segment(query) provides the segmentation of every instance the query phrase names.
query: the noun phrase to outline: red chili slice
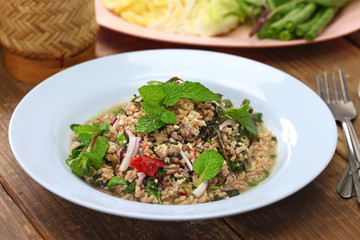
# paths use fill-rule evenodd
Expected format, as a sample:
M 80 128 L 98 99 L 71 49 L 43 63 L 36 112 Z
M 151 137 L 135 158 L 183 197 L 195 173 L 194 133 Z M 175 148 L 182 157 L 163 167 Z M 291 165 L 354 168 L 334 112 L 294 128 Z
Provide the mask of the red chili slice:
M 159 167 L 161 167 L 165 165 L 165 163 L 157 159 L 149 157 L 145 155 L 142 157 L 135 157 L 131 158 L 130 162 L 130 166 L 134 167 L 135 168 L 139 171 L 144 173 L 149 176 L 155 177 Z

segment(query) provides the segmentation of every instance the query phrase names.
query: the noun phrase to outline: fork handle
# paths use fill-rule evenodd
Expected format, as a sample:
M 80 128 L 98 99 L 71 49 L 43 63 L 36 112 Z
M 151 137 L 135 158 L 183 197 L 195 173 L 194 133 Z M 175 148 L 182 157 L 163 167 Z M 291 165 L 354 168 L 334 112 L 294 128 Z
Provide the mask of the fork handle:
M 357 199 L 359 204 L 360 204 L 360 185 L 359 170 L 360 164 L 359 166 L 360 154 L 360 146 L 359 141 L 356 136 L 355 131 L 352 124 L 350 120 L 345 120 L 343 121 L 342 122 L 342 126 L 346 140 L 347 142 L 348 140 L 349 154 L 350 154 L 349 158 L 353 181 L 356 192 Z

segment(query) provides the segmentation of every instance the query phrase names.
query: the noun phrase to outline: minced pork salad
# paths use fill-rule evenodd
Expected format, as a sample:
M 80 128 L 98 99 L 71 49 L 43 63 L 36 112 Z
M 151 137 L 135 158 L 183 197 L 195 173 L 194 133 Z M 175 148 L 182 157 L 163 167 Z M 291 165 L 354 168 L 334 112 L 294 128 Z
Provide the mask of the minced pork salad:
M 233 106 L 232 102 L 213 92 L 198 82 L 186 81 L 175 77 L 165 82 L 151 81 L 138 89 L 140 95 L 135 94 L 130 103 L 101 115 L 83 125 L 72 124 L 71 128 L 74 132 L 71 145 L 71 154 L 66 161 L 73 173 L 102 191 L 124 199 L 146 203 L 161 204 L 194 204 L 225 199 L 235 196 L 255 186 L 268 177 L 276 158 L 276 137 L 262 125 L 262 113 L 255 112 L 250 106 L 249 100 L 245 99 L 239 107 Z

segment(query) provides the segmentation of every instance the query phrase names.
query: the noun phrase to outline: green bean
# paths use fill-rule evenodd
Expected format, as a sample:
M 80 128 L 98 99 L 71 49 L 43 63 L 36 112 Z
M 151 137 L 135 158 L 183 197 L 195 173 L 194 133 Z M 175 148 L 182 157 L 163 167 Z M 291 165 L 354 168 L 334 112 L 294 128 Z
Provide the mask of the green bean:
M 282 18 L 275 22 L 270 25 L 270 30 L 274 32 L 279 32 L 283 29 L 285 29 L 287 23 L 291 18 L 293 16 L 297 14 L 302 11 L 303 7 L 301 6 L 295 8 L 288 13 Z
M 305 34 L 305 38 L 307 41 L 311 41 L 322 32 L 324 28 L 328 25 L 335 15 L 338 9 L 339 8 L 328 7 L 330 8 L 326 8 L 326 9 L 319 19 L 315 22 L 308 32 Z
M 287 21 L 286 25 L 287 29 L 294 30 L 296 27 L 296 25 L 305 21 L 306 21 L 311 18 L 311 17 L 314 13 L 316 11 L 317 5 L 313 3 L 310 3 L 306 5 L 303 10 L 295 15 L 294 15 Z
M 303 23 L 297 25 L 295 32 L 296 36 L 300 37 L 304 36 L 306 32 L 310 30 L 310 28 L 314 25 L 315 21 L 316 23 L 322 14 L 323 14 L 324 10 L 325 9 L 321 9 L 316 12 L 316 13 L 310 20 Z
M 326 7 L 340 7 L 344 6 L 348 1 L 349 3 L 349 0 L 309 0 L 309 1 L 322 5 Z
M 289 30 L 284 30 L 282 31 L 281 31 L 279 35 L 279 39 L 283 41 L 288 41 L 294 38 L 294 34 Z

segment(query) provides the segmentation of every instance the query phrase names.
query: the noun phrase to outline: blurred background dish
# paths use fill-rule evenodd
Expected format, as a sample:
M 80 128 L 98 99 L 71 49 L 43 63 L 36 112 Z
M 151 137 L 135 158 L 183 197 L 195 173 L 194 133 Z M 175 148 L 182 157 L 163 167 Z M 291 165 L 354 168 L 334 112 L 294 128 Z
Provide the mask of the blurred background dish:
M 102 0 L 95 0 L 96 15 L 99 25 L 118 32 L 142 38 L 160 41 L 184 44 L 202 46 L 235 47 L 251 48 L 274 47 L 280 47 L 307 44 L 315 42 L 320 42 L 340 37 L 351 33 L 359 29 L 360 29 L 360 22 L 359 18 L 360 14 L 360 1 L 355 1 L 349 4 L 337 15 L 332 23 L 328 26 L 326 28 L 321 35 L 311 42 L 302 39 L 300 40 L 296 40 L 284 41 L 268 39 L 259 40 L 256 36 L 249 37 L 249 34 L 253 26 L 247 24 L 243 24 L 233 31 L 226 35 L 214 37 L 204 37 L 185 35 L 175 34 L 147 28 L 125 21 L 105 8 Z

